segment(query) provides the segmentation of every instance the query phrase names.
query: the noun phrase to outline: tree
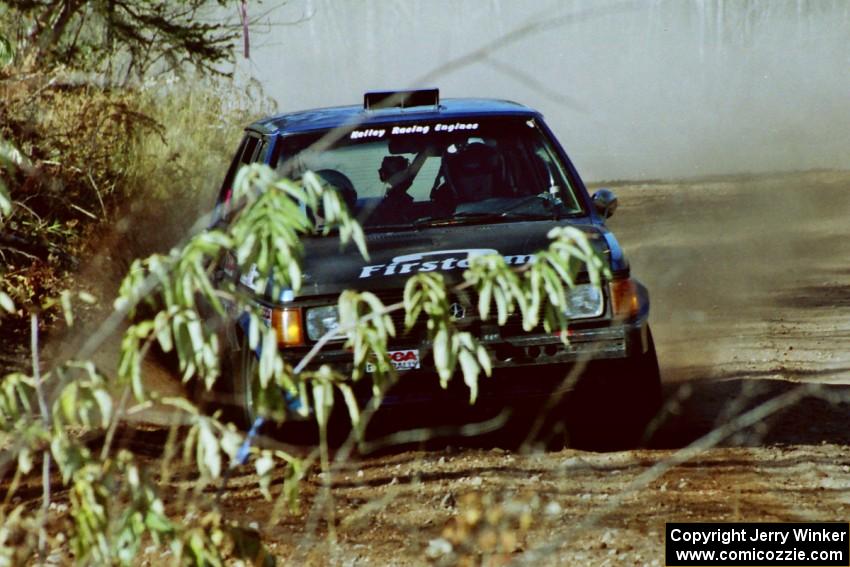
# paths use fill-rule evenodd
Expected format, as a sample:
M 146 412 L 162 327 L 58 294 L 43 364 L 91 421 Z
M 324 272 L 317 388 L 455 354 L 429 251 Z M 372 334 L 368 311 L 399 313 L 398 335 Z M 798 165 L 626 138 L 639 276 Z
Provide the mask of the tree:
M 224 0 L 173 0 L 158 2 L 131 0 L 8 0 L 0 10 L 0 28 L 15 50 L 14 63 L 23 68 L 47 68 L 61 64 L 72 70 L 102 73 L 108 84 L 124 84 L 131 80 L 151 77 L 152 73 L 179 70 L 188 65 L 204 72 L 220 73 L 219 65 L 230 57 L 236 32 L 220 23 L 214 23 L 215 9 L 225 5 Z

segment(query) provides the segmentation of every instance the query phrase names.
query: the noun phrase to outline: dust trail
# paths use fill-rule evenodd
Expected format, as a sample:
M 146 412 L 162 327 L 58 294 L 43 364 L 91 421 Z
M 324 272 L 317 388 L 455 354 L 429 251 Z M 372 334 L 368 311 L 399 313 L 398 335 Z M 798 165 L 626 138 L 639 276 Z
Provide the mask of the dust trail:
M 360 4 L 319 0 L 304 2 L 272 0 L 267 20 L 254 28 L 252 59 L 236 58 L 237 75 L 260 83 L 285 111 L 350 103 L 370 89 L 410 87 L 425 74 L 441 68 L 445 72 L 427 85 L 439 87 L 444 97 L 485 96 L 515 100 L 541 110 L 586 179 L 664 177 L 834 167 L 845 167 L 850 141 L 850 74 L 846 73 L 850 24 L 850 4 L 841 0 L 706 1 L 702 0 L 544 0 L 517 2 L 469 0 L 415 0 L 380 2 L 364 10 Z M 307 17 L 303 25 L 276 27 Z M 236 23 L 233 9 L 223 15 Z M 334 76 L 333 88 L 328 88 L 327 76 Z M 477 60 L 463 57 L 478 52 Z
M 850 250 L 850 173 L 825 171 L 785 175 L 717 178 L 700 181 L 627 184 L 615 187 L 623 204 L 610 223 L 632 261 L 633 273 L 648 283 L 653 303 L 653 320 L 662 366 L 668 378 L 688 377 L 687 368 L 713 366 L 715 376 L 722 375 L 727 366 L 744 364 L 749 358 L 754 370 L 775 367 L 783 362 L 776 354 L 777 344 L 795 336 L 810 358 L 797 354 L 791 358 L 802 369 L 831 361 L 829 348 L 816 349 L 816 337 L 824 337 L 841 321 L 829 321 L 837 313 L 828 307 L 847 306 L 846 295 L 839 297 L 847 279 L 846 259 Z M 803 330 L 815 326 L 808 335 Z
M 112 306 L 121 283 L 134 260 L 156 253 L 166 254 L 174 246 L 191 234 L 191 222 L 213 202 L 212 190 L 209 195 L 177 195 L 171 200 L 138 198 L 126 204 L 123 210 L 116 214 L 116 221 L 103 227 L 99 235 L 92 239 L 91 254 L 82 264 L 74 279 L 74 289 L 83 290 L 93 295 L 97 301 L 96 306 L 75 305 L 75 322 L 72 328 L 53 330 L 45 346 L 45 366 L 76 358 L 92 335 L 102 332 L 102 325 L 112 313 Z M 155 353 L 145 358 L 142 369 L 146 385 L 154 391 L 170 395 L 181 394 L 184 390 L 174 369 Z M 122 336 L 128 324 L 124 323 L 104 341 L 91 358 L 105 376 L 117 376 Z M 138 417 L 160 423 L 169 422 L 156 411 L 149 411 Z M 143 305 L 138 308 L 143 311 L 147 308 Z M 190 216 L 185 211 L 194 211 Z

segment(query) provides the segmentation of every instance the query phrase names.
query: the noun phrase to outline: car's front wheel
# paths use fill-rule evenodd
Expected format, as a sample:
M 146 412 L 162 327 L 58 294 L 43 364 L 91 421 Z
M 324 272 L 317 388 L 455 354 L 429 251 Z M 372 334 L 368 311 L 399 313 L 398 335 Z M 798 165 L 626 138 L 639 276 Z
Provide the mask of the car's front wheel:
M 237 350 L 231 354 L 230 360 L 231 368 L 230 393 L 232 401 L 232 407 L 230 411 L 230 416 L 238 427 L 249 429 L 259 415 L 256 400 L 258 361 L 256 354 L 252 351 L 247 343 L 247 339 L 243 338 Z
M 624 359 L 594 362 L 568 395 L 565 411 L 567 442 L 571 447 L 594 450 L 619 450 L 632 448 L 646 443 L 651 435 L 649 426 L 661 407 L 662 397 L 660 374 L 652 333 L 647 328 L 647 347 L 645 351 Z
M 191 395 L 196 404 L 207 413 L 220 412 L 224 421 L 233 423 L 242 430 L 249 429 L 259 415 L 254 400 L 254 380 L 257 370 L 257 359 L 244 340 L 240 339 L 239 343 L 222 353 L 220 375 L 209 392 L 201 381 L 195 380 L 191 386 Z
M 229 374 L 222 377 L 225 398 L 229 401 L 228 406 L 224 408 L 226 417 L 238 427 L 246 431 L 254 425 L 259 417 L 263 417 L 262 431 L 264 435 L 294 443 L 310 443 L 317 439 L 314 420 L 299 415 L 301 400 L 288 394 L 284 390 L 271 383 L 266 389 L 261 388 L 258 374 L 259 370 L 259 361 L 256 353 L 249 346 L 247 336 L 238 341 L 238 348 L 233 349 L 227 363 Z

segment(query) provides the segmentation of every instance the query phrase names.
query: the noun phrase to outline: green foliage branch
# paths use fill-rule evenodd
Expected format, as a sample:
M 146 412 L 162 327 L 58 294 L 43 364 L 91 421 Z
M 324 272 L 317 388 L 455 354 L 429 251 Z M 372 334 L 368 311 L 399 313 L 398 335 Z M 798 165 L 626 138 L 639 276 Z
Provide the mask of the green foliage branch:
M 401 304 L 385 305 L 371 292 L 345 291 L 339 298 L 340 325 L 295 365 L 278 349 L 275 331 L 266 323 L 260 307 L 230 278 L 220 278 L 219 269 L 230 260 L 234 274 L 254 273 L 254 292 L 277 297 L 283 289 L 299 291 L 302 278 L 303 238 L 321 236 L 339 239 L 340 246 L 355 246 L 365 258 L 369 257 L 363 230 L 351 216 L 337 193 L 308 171 L 299 182 L 278 178 L 268 166 L 245 166 L 236 178 L 233 200 L 219 225 L 191 237 L 168 254 L 157 254 L 134 262 L 122 284 L 114 307 L 132 320 L 122 339 L 118 376 L 113 381 L 101 375 L 90 362 L 69 361 L 41 378 L 54 383 L 50 427 L 35 418 L 35 379 L 20 373 L 6 378 L 0 390 L 0 430 L 14 445 L 16 479 L 33 471 L 35 456 L 47 449 L 55 460 L 65 486 L 70 488 L 71 544 L 78 562 L 131 563 L 143 541 L 168 546 L 182 563 L 218 565 L 240 549 L 241 528 L 223 517 L 220 506 L 204 489 L 224 482 L 229 468 L 242 461 L 240 453 L 248 448 L 264 497 L 272 499 L 272 475 L 284 475 L 278 500 L 297 507 L 297 486 L 310 463 L 282 451 L 246 445 L 244 434 L 217 412 L 207 416 L 185 398 L 162 397 L 144 387 L 141 362 L 153 345 L 176 356 L 183 379 L 212 389 L 221 377 L 222 328 L 241 313 L 249 318 L 246 347 L 260 352 L 255 379 L 260 413 L 275 421 L 288 419 L 284 394 L 300 397 L 304 413 L 312 413 L 322 431 L 322 468 L 330 473 L 325 434 L 337 391 L 342 395 L 356 435 L 363 431 L 362 413 L 351 384 L 370 376 L 376 405 L 387 388 L 399 378 L 389 360 L 388 343 L 397 333 L 390 313 L 403 309 L 406 330 L 424 321 L 442 387 L 457 373 L 462 376 L 475 403 L 480 376 L 492 373 L 489 354 L 473 335 L 457 328 L 450 315 L 450 295 L 471 290 L 479 296 L 479 314 L 503 324 L 509 314 L 519 309 L 527 330 L 542 320 L 547 329 L 564 328 L 565 293 L 583 272 L 598 286 L 607 269 L 582 231 L 565 227 L 551 231 L 552 244 L 521 270 L 512 269 L 497 255 L 472 259 L 463 283 L 450 289 L 440 274 L 419 274 L 407 280 Z M 180 458 L 200 475 L 187 512 L 203 519 L 186 526 L 166 510 L 161 492 L 134 455 L 123 450 L 111 452 L 111 433 L 125 412 L 127 393 L 137 409 L 159 403 L 183 415 L 186 427 Z M 353 352 L 354 371 L 350 377 L 312 361 L 332 334 L 342 335 Z M 33 519 L 19 506 L 7 510 L 14 485 L 0 511 L 0 539 L 25 538 Z M 84 441 L 96 431 L 107 432 L 102 450 L 95 455 Z M 19 560 L 21 550 L 34 550 L 33 543 L 0 555 L 0 563 Z M 319 227 L 310 211 L 321 210 L 325 222 Z M 114 402 L 116 390 L 125 392 L 118 404 Z M 148 304 L 147 318 L 137 307 Z

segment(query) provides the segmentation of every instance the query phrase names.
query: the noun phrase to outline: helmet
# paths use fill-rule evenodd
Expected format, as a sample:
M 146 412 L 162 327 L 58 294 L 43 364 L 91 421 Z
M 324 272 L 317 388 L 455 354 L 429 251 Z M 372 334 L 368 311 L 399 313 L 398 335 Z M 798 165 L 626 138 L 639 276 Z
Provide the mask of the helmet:
M 391 178 L 408 169 L 410 165 L 410 163 L 408 159 L 402 156 L 392 155 L 383 158 L 379 171 L 380 180 L 385 182 L 390 181 Z
M 504 181 L 503 160 L 498 150 L 480 142 L 474 142 L 453 153 L 446 153 L 446 176 L 459 203 L 478 201 L 502 195 L 504 191 Z
M 357 193 L 350 179 L 344 174 L 336 170 L 330 169 L 325 169 L 314 172 L 323 182 L 332 187 L 339 193 L 345 203 L 348 207 L 350 211 L 354 211 L 357 199 Z

